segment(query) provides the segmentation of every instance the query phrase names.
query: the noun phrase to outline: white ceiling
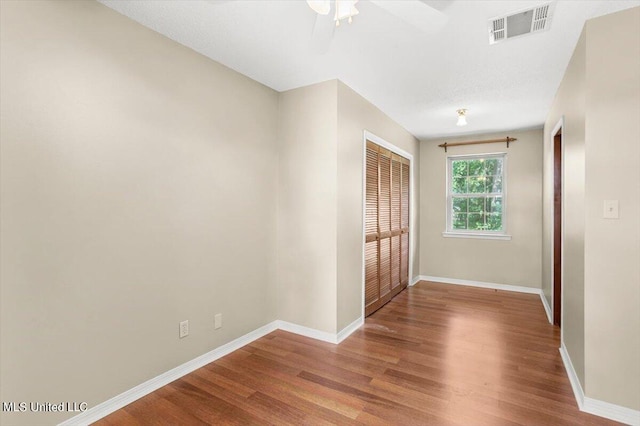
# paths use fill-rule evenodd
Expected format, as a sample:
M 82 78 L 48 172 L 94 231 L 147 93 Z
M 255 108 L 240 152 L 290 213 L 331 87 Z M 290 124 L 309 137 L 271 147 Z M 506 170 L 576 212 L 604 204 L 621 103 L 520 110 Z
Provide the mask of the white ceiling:
M 640 1 L 556 0 L 549 31 L 489 45 L 487 19 L 541 4 L 546 1 L 423 1 L 447 15 L 445 27 L 421 31 L 372 3 L 362 0 L 356 5 L 360 12 L 351 25 L 345 23 L 336 29 L 328 52 L 320 53 L 311 47 L 311 35 L 317 16 L 303 0 L 276 1 L 268 0 L 165 0 L 157 1 L 131 0 L 98 0 L 103 4 L 156 31 L 276 90 L 282 91 L 336 78 L 341 80 L 419 138 L 428 138 L 536 127 L 543 123 L 586 19 L 640 5 Z M 455 125 L 457 108 L 468 108 L 468 126 L 460 128 Z

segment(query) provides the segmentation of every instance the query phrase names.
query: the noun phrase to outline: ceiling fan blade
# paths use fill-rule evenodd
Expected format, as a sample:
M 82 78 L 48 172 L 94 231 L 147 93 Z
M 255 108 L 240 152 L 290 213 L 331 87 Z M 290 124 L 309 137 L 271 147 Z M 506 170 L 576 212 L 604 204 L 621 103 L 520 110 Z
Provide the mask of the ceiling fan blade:
M 447 21 L 447 16 L 438 10 L 419 0 L 405 0 L 401 1 L 393 0 L 369 0 L 375 5 L 382 8 L 391 14 L 401 19 L 421 31 L 426 32 L 436 32 L 443 28 Z
M 312 10 L 321 15 L 325 15 L 329 14 L 331 7 L 331 5 L 330 0 L 307 0 L 307 3 Z
M 312 52 L 319 54 L 325 53 L 329 50 L 335 29 L 336 28 L 334 20 L 330 16 L 316 15 L 315 21 L 311 36 L 310 44 L 310 48 Z

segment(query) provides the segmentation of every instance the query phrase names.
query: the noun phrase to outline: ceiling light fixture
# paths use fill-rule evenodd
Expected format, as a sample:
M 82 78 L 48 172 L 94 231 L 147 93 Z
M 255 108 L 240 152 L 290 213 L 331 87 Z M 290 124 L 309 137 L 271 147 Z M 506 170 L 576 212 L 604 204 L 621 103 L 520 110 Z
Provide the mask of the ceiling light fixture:
M 466 109 L 459 109 L 457 110 L 458 118 L 456 125 L 459 126 L 465 126 L 467 125 L 466 116 Z
M 355 4 L 360 0 L 333 0 L 335 10 L 334 19 L 336 26 L 340 26 L 340 20 L 347 19 L 348 23 L 352 23 L 353 17 L 359 13 L 355 6 Z M 331 9 L 332 0 L 307 0 L 307 3 L 312 10 L 321 15 L 328 15 Z

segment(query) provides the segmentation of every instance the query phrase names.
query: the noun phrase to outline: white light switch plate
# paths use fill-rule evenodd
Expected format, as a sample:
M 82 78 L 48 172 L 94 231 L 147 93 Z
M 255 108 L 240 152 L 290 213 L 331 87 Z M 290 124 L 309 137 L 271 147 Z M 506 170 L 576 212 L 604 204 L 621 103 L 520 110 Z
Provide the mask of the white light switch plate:
M 603 218 L 614 219 L 618 219 L 619 217 L 619 201 L 617 200 L 605 200 L 604 203 Z

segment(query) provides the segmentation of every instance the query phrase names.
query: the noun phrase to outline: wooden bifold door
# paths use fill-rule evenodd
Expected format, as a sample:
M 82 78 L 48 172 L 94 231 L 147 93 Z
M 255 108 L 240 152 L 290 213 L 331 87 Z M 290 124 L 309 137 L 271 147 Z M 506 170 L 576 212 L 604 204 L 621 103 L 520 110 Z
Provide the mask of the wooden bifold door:
M 366 201 L 365 224 L 365 316 L 369 315 L 384 305 L 408 285 L 409 267 L 409 200 L 410 164 L 409 160 L 386 149 L 370 141 L 367 141 L 366 152 Z

